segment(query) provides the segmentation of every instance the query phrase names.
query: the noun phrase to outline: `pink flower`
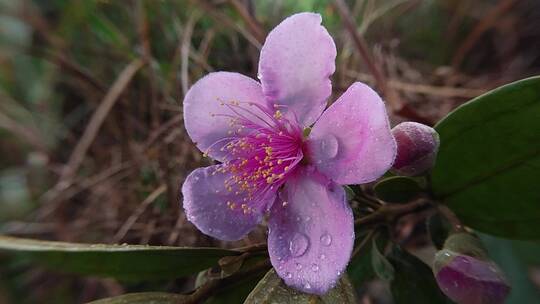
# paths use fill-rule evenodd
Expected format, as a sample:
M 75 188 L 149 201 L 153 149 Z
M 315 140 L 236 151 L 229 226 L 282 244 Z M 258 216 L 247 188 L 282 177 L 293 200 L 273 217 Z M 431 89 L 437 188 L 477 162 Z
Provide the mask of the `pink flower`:
M 184 99 L 184 118 L 187 131 L 200 150 L 222 164 L 194 170 L 187 178 L 182 188 L 184 206 L 188 219 L 204 233 L 222 240 L 237 240 L 242 238 L 260 222 L 266 212 L 269 216 L 268 248 L 272 264 L 286 284 L 307 293 L 324 294 L 336 283 L 349 261 L 354 241 L 354 219 L 341 185 L 364 183 L 377 179 L 391 167 L 396 153 L 396 144 L 391 134 L 384 104 L 375 91 L 361 83 L 355 83 L 332 105 L 324 112 L 331 89 L 330 77 L 335 69 L 336 46 L 326 29 L 321 26 L 321 16 L 313 13 L 300 13 L 287 18 L 269 34 L 261 51 L 259 69 L 260 82 L 236 73 L 223 72 L 211 73 L 193 85 Z M 304 130 L 313 125 L 308 136 Z

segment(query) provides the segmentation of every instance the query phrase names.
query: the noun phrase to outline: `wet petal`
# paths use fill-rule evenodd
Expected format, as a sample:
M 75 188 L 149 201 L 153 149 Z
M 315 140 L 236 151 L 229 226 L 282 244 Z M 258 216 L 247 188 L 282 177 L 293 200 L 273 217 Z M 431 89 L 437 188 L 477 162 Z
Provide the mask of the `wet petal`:
M 396 144 L 391 132 L 385 106 L 378 94 L 365 84 L 357 82 L 352 85 L 341 97 L 324 112 L 311 131 L 308 143 L 309 157 L 319 170 L 339 184 L 356 184 L 370 182 L 381 176 L 392 166 L 396 153 Z
M 237 73 L 223 72 L 216 72 L 209 74 L 198 81 L 192 86 L 186 95 L 183 103 L 185 127 L 190 137 L 197 145 L 199 149 L 215 159 L 221 160 L 226 152 L 219 151 L 228 141 L 217 142 L 227 137 L 236 129 L 230 125 L 230 117 L 220 116 L 223 114 L 237 116 L 229 107 L 221 103 L 239 102 L 242 103 L 247 103 L 251 102 L 267 106 L 260 84 L 256 81 L 250 78 Z M 208 151 L 209 146 L 213 147 Z
M 275 203 L 270 211 L 268 244 L 271 261 L 277 272 L 287 285 L 308 293 L 323 294 L 335 285 L 349 261 L 354 241 L 353 214 L 345 198 L 345 193 L 342 187 L 330 181 L 312 168 L 302 168 L 288 180 L 280 195 L 280 199 Z
M 261 81 L 264 93 L 270 102 L 285 105 L 290 116 L 294 116 L 290 111 L 294 112 L 301 126 L 309 126 L 319 117 L 326 105 L 326 100 L 331 93 L 331 82 L 329 78 L 335 70 L 336 47 L 331 37 L 327 31 L 321 24 L 321 15 L 312 13 L 300 13 L 286 19 L 270 32 L 261 51 L 259 67 L 259 77 Z
M 210 236 L 223 240 L 237 240 L 242 238 L 250 231 L 261 221 L 263 213 L 269 205 L 267 205 L 275 199 L 275 193 L 270 193 L 263 199 L 253 202 L 248 202 L 244 207 L 242 205 L 246 196 L 244 192 L 237 194 L 237 189 L 233 188 L 229 191 L 225 186 L 225 181 L 229 178 L 228 174 L 219 173 L 213 174 L 219 166 L 210 166 L 210 167 L 195 169 L 186 179 L 182 187 L 183 200 L 183 204 L 188 220 L 194 224 L 200 231 Z M 246 213 L 246 207 L 250 208 Z
M 451 299 L 457 303 L 464 304 L 503 304 L 508 296 L 511 289 L 500 269 L 495 263 L 489 260 L 482 260 L 469 256 L 456 254 L 448 250 L 444 250 L 437 253 L 435 263 L 441 258 L 445 260 L 445 265 L 439 265 L 439 269 L 434 273 L 438 284 L 442 291 Z M 443 256 L 448 254 L 448 258 Z

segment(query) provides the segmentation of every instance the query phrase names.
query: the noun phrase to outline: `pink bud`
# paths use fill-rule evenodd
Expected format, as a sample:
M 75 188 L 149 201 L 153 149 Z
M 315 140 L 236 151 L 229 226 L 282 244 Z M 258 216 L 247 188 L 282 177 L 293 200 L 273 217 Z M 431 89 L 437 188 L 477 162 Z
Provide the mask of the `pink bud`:
M 447 249 L 443 249 L 436 254 L 433 268 L 437 283 L 442 291 L 452 300 L 459 304 L 503 304 L 510 291 L 510 287 L 500 269 L 494 262 L 456 253 Z
M 431 127 L 415 122 L 403 122 L 394 127 L 392 130 L 393 135 L 397 143 L 397 155 L 392 169 L 398 174 L 408 176 L 413 176 L 422 174 L 433 166 L 439 146 L 439 137 L 437 132 Z

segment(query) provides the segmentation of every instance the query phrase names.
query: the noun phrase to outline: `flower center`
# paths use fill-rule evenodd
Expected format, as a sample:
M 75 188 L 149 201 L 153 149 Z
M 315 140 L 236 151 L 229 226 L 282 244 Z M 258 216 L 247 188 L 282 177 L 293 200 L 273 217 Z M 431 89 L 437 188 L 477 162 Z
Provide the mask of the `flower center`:
M 227 201 L 230 209 L 242 208 L 245 214 L 251 212 L 253 206 L 250 202 L 256 203 L 262 200 L 269 191 L 274 191 L 284 183 L 287 177 L 300 162 L 303 157 L 302 147 L 303 143 L 302 136 L 302 130 L 297 123 L 292 122 L 284 116 L 280 110 L 281 106 L 277 105 L 272 109 L 253 103 L 242 103 L 234 101 L 228 103 L 222 102 L 222 106 L 228 107 L 233 114 L 212 114 L 216 116 L 225 116 L 229 118 L 229 125 L 231 129 L 225 143 L 220 150 L 226 154 L 223 164 L 217 168 L 217 172 L 231 174 L 225 181 L 225 186 L 227 190 L 243 197 L 241 202 Z

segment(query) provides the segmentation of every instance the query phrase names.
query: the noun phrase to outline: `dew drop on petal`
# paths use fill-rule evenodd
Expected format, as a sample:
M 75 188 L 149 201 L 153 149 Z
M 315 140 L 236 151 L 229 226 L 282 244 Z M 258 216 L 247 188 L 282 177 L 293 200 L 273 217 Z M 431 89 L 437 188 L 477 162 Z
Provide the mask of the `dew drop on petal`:
M 320 254 L 319 258 L 322 260 L 324 260 L 326 257 L 326 255 L 324 254 Z
M 294 276 L 289 272 L 287 272 L 286 275 L 286 277 L 290 279 L 291 278 Z
M 295 266 L 295 267 L 297 270 L 301 270 L 302 269 L 302 265 L 300 263 L 296 263 Z
M 310 244 L 308 239 L 304 234 L 300 233 L 295 233 L 289 243 L 289 248 L 290 252 L 293 257 L 297 257 L 301 256 L 306 253 L 307 250 Z
M 324 233 L 320 238 L 321 243 L 325 246 L 330 246 L 332 242 L 332 238 L 330 234 L 326 233 Z
M 329 159 L 335 158 L 338 153 L 338 148 L 339 146 L 337 138 L 333 135 L 331 134 L 327 134 L 320 142 L 320 152 L 324 158 Z
M 315 272 L 319 271 L 319 266 L 316 264 L 312 264 L 311 269 Z
M 306 282 L 304 285 L 305 288 L 307 289 L 311 289 L 311 286 L 309 282 Z

